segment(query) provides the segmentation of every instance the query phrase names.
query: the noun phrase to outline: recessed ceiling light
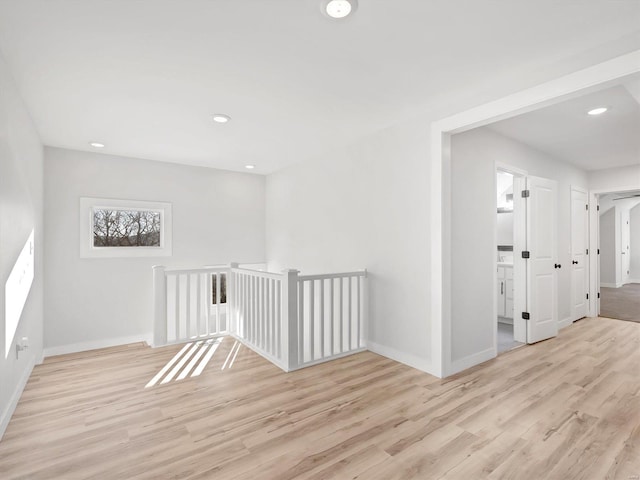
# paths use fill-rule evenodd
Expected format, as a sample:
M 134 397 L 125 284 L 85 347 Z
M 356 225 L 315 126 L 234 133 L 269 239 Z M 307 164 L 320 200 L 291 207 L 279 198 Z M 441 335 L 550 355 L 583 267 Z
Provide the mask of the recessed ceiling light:
M 336 19 L 340 19 L 346 17 L 354 11 L 357 5 L 357 0 L 330 0 L 327 4 L 326 0 L 324 8 L 327 15 L 331 17 Z
M 95 148 L 104 148 L 105 146 L 105 144 L 98 142 L 90 142 L 89 145 Z
M 250 170 L 255 168 L 255 165 L 247 164 L 249 165 L 245 165 L 246 170 L 247 169 L 251 169 Z
M 214 114 L 213 116 L 213 120 L 218 123 L 226 123 L 230 121 L 231 119 L 231 117 L 225 114 Z
M 605 113 L 608 109 L 607 107 L 599 107 L 588 111 L 587 114 L 593 116 L 601 115 L 601 114 Z

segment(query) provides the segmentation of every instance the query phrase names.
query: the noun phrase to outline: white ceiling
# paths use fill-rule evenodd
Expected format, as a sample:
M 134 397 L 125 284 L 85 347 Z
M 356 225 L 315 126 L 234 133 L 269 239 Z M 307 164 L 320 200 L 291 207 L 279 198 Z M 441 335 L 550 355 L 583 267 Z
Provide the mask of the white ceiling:
M 576 165 L 587 170 L 594 170 L 640 164 L 640 98 L 636 99 L 632 94 L 635 90 L 638 80 L 626 80 L 626 85 L 618 85 L 492 124 L 488 127 L 501 134 L 531 146 L 553 157 Z M 601 115 L 595 116 L 587 115 L 587 111 L 600 106 L 609 107 L 608 111 Z
M 390 125 L 443 98 L 445 92 L 466 92 L 513 78 L 521 82 L 532 81 L 544 65 L 568 68 L 566 60 L 586 55 L 605 57 L 640 47 L 640 4 L 638 0 L 562 2 L 555 0 L 361 0 L 356 14 L 340 22 L 320 14 L 320 0 L 0 0 L 0 49 L 20 89 L 45 144 L 88 151 L 90 140 L 107 143 L 106 153 L 239 170 L 247 163 L 256 164 L 258 173 L 270 172 L 316 153 L 329 150 Z M 211 113 L 228 113 L 234 120 L 223 126 L 211 123 Z

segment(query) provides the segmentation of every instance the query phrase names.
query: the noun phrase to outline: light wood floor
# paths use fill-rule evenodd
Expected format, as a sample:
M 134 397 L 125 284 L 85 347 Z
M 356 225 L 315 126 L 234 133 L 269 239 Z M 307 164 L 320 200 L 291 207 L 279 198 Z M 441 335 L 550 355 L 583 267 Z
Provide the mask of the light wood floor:
M 640 284 L 636 283 L 630 283 L 618 288 L 613 288 L 601 287 L 600 315 L 603 317 L 618 319 L 630 321 L 640 322 Z
M 35 369 L 0 447 L 0 477 L 4 479 L 252 479 L 441 479 L 638 479 L 640 474 L 640 324 L 606 319 L 585 319 L 563 330 L 556 339 L 517 349 L 454 377 L 441 380 L 368 352 L 286 375 L 243 346 L 231 369 L 220 370 L 233 341 L 226 338 L 201 376 L 145 389 L 145 385 L 181 347 L 153 349 L 137 345 L 51 358 Z

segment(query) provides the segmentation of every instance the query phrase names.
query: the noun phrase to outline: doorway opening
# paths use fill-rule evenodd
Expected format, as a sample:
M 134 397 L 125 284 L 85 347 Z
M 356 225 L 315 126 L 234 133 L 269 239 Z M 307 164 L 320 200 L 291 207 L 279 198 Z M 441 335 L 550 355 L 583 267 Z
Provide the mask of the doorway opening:
M 515 325 L 514 304 L 515 281 L 514 270 L 515 216 L 522 214 L 514 209 L 514 177 L 519 174 L 510 172 L 504 168 L 498 167 L 496 173 L 496 202 L 497 206 L 496 237 L 497 276 L 496 285 L 497 318 L 496 327 L 496 346 L 498 354 L 523 346 L 525 342 L 516 340 L 514 329 Z
M 598 205 L 598 231 L 599 259 L 598 272 L 600 292 L 598 302 L 598 313 L 603 317 L 636 322 L 640 322 L 640 190 L 614 193 L 605 193 L 597 195 Z
M 495 357 L 496 347 L 485 335 L 495 329 L 496 311 L 487 304 L 487 300 L 495 305 L 495 295 L 487 294 L 486 275 L 474 284 L 476 270 L 468 266 L 482 262 L 482 269 L 495 264 L 495 240 L 490 230 L 488 239 L 486 227 L 495 223 L 478 210 L 470 219 L 473 228 L 467 228 L 465 232 L 473 232 L 473 242 L 465 241 L 467 235 L 455 231 L 457 218 L 455 211 L 462 211 L 467 205 L 478 205 L 478 196 L 463 195 L 468 201 L 463 205 L 453 187 L 459 187 L 464 194 L 464 188 L 478 184 L 478 176 L 467 183 L 456 180 L 456 162 L 452 162 L 452 137 L 457 134 L 606 88 L 620 83 L 622 79 L 640 73 L 640 50 L 638 50 L 505 97 L 441 119 L 431 124 L 430 158 L 430 261 L 430 298 L 431 336 L 429 373 L 445 377 Z M 589 279 L 589 299 L 587 315 L 593 312 L 595 286 L 592 275 Z M 550 314 L 555 308 L 553 295 L 551 304 L 532 298 L 533 303 L 537 301 L 544 314 Z M 572 263 L 566 261 L 554 263 L 545 260 L 542 266 L 551 265 L 551 271 Z M 471 162 L 467 173 L 479 173 L 479 166 Z M 567 315 L 554 325 L 570 323 L 567 304 Z M 460 288 L 453 283 L 459 279 L 470 284 Z M 482 251 L 468 252 L 470 246 L 482 246 Z M 595 259 L 593 255 L 588 259 L 590 267 L 595 268 Z M 471 319 L 462 325 L 456 323 L 456 318 Z M 553 220 L 541 218 L 548 225 L 555 224 L 555 211 Z M 470 297 L 461 302 L 455 296 L 461 294 Z M 571 284 L 568 280 L 559 284 L 565 289 Z M 559 217 L 562 224 L 567 225 L 570 219 Z M 569 249 L 562 249 L 563 257 L 569 257 Z M 495 218 L 495 214 L 487 208 L 486 213 Z M 593 209 L 589 209 L 589 218 L 593 219 Z M 492 293 L 496 285 L 493 281 L 490 287 Z M 588 183 L 586 174 L 581 183 Z M 594 233 L 590 233 L 591 246 Z M 481 223 L 476 216 L 486 220 Z M 484 306 L 479 317 L 480 305 Z M 495 176 L 495 170 L 488 175 Z M 488 192 L 494 198 L 495 192 Z M 480 285 L 482 292 L 476 292 Z

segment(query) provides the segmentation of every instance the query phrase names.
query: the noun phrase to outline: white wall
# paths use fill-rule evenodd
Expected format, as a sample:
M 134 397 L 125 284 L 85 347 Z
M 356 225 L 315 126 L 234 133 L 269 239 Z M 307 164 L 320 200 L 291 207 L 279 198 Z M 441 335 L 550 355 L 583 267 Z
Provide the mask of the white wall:
M 640 248 L 636 247 L 634 251 L 631 241 L 631 231 L 634 227 L 631 221 L 631 211 L 640 204 L 640 198 L 633 197 L 627 198 L 622 198 L 617 194 L 604 194 L 599 196 L 600 226 L 599 230 L 601 255 L 600 262 L 600 282 L 601 286 L 617 288 L 640 277 L 634 277 L 634 273 L 631 268 L 634 262 L 633 255 L 640 255 Z
M 370 348 L 383 354 L 423 369 L 428 369 L 430 356 L 428 225 L 429 210 L 428 195 L 425 187 L 428 183 L 428 123 L 416 122 L 388 129 L 323 159 L 294 166 L 269 176 L 267 180 L 267 255 L 271 269 L 296 268 L 308 273 L 344 271 L 367 268 L 370 275 Z
M 616 233 L 618 230 L 616 227 L 617 216 L 615 207 L 607 210 L 600 215 L 599 227 L 600 231 L 600 280 L 601 286 L 609 287 L 616 286 L 617 282 L 616 256 L 617 248 Z
M 564 266 L 558 272 L 558 321 L 566 321 L 571 315 L 570 275 L 571 271 L 570 242 L 570 186 L 586 188 L 588 183 L 586 172 L 569 164 L 554 159 L 525 145 L 502 136 L 487 128 L 479 128 L 452 137 L 452 342 L 452 361 L 456 362 L 492 348 L 495 320 L 493 314 L 494 296 L 493 273 L 495 254 L 495 162 L 503 163 L 526 171 L 531 175 L 552 179 L 558 182 L 558 207 L 557 216 L 558 238 L 558 262 Z
M 589 172 L 588 177 L 590 190 L 607 191 L 617 191 L 618 188 L 625 188 L 630 187 L 634 189 L 640 189 L 640 165 L 633 166 L 607 169 Z
M 307 271 L 326 271 L 365 267 L 371 270 L 372 296 L 370 306 L 372 321 L 371 338 L 375 351 L 431 372 L 431 356 L 430 269 L 429 255 L 431 244 L 432 229 L 430 225 L 430 129 L 433 122 L 470 108 L 611 58 L 592 51 L 587 55 L 552 63 L 544 59 L 526 72 L 512 70 L 511 75 L 494 79 L 490 84 L 469 86 L 439 97 L 427 106 L 413 109 L 417 118 L 396 123 L 396 119 L 390 118 L 390 127 L 363 138 L 349 147 L 314 153 L 304 163 L 290 167 L 267 177 L 267 254 L 271 268 L 294 267 Z M 492 255 L 496 254 L 492 242 Z
M 506 212 L 502 213 L 497 213 L 497 245 L 509 245 L 513 246 L 514 242 L 514 217 L 513 212 Z
M 638 205 L 630 210 L 630 252 L 631 256 L 630 265 L 630 281 L 634 283 L 640 283 L 640 205 Z
M 45 148 L 45 283 L 45 351 L 47 355 L 148 338 L 152 331 L 152 265 L 159 264 L 175 267 L 192 267 L 236 261 L 242 263 L 260 263 L 265 261 L 265 236 L 264 177 L 255 175 L 53 148 Z M 79 258 L 79 200 L 81 196 L 171 202 L 173 218 L 173 256 L 157 258 Z
M 5 429 L 34 364 L 40 361 L 42 353 L 43 307 L 43 229 L 42 217 L 43 151 L 38 135 L 1 56 L 0 58 L 0 283 L 0 413 L 0 438 Z M 17 258 L 33 229 L 35 233 L 35 276 L 14 337 L 18 340 L 27 335 L 31 346 L 16 359 L 15 349 L 5 353 L 5 284 Z

